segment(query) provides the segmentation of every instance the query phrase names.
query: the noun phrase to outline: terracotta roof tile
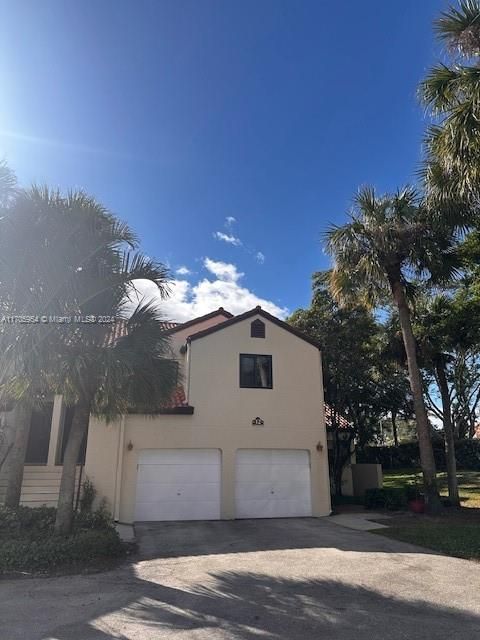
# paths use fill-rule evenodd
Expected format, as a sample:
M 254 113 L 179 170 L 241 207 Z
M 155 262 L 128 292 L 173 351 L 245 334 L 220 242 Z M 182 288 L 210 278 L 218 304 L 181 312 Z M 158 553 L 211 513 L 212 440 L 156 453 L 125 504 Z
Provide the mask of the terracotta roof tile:
M 178 385 L 174 391 L 169 401 L 164 404 L 162 408 L 165 409 L 171 409 L 188 406 L 188 402 L 187 402 L 184 388 L 182 385 Z
M 333 428 L 333 422 L 335 417 L 334 412 L 329 404 L 325 404 L 325 416 L 326 424 L 327 428 Z M 343 416 L 338 414 L 336 416 L 337 423 L 339 428 L 344 429 L 348 429 L 352 427 L 351 423 Z

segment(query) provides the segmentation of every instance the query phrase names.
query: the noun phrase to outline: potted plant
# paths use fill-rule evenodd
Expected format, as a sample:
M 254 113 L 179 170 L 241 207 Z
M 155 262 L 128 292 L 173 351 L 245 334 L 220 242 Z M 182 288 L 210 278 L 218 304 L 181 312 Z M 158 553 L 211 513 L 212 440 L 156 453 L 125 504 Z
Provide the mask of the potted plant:
M 414 513 L 421 514 L 425 512 L 425 501 L 423 496 L 420 491 L 419 485 L 417 481 L 417 477 L 415 477 L 414 485 L 407 485 L 406 489 L 408 504 L 409 509 Z

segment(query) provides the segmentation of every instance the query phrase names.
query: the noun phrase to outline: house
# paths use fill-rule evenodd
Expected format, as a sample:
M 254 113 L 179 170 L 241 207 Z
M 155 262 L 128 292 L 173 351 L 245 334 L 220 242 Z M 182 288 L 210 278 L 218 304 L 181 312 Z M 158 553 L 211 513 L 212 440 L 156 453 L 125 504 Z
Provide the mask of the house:
M 116 520 L 129 523 L 135 521 L 325 516 L 330 513 L 330 490 L 320 351 L 310 338 L 257 306 L 249 312 L 234 317 L 222 309 L 183 324 L 166 326 L 174 356 L 179 363 L 180 383 L 171 403 L 154 416 L 130 413 L 110 424 L 91 418 L 85 453 L 79 468 L 79 479 L 88 477 L 96 488 L 98 496 L 105 499 Z M 61 468 L 61 451 L 70 420 L 59 396 L 53 403 L 53 417 L 47 445 L 43 444 L 43 463 L 30 466 L 27 459 L 23 493 L 24 503 L 55 502 Z

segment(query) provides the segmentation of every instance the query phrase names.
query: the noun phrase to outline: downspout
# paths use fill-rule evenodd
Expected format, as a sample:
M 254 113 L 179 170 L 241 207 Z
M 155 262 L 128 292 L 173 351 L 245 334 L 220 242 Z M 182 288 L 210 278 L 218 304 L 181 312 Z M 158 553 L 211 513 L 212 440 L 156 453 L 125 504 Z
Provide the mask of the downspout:
M 120 507 L 121 485 L 123 465 L 125 429 L 125 415 L 122 415 L 120 422 L 116 464 L 115 477 L 114 504 L 114 511 L 113 516 L 115 522 L 118 522 L 120 514 Z
M 191 343 L 187 338 L 186 347 L 186 376 L 187 374 L 186 383 L 186 398 L 187 404 L 190 404 L 190 391 L 191 369 Z

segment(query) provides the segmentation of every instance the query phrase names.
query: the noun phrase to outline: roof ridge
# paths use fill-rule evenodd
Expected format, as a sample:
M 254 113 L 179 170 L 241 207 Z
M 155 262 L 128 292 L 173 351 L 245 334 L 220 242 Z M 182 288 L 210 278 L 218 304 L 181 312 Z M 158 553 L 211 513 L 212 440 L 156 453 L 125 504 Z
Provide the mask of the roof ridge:
M 303 340 L 320 349 L 319 343 L 306 334 L 297 329 L 291 325 L 264 310 L 261 306 L 258 305 L 250 310 L 236 316 L 233 316 L 224 322 L 217 324 L 192 334 L 187 337 L 188 342 L 198 339 L 254 316 L 259 315 Z

